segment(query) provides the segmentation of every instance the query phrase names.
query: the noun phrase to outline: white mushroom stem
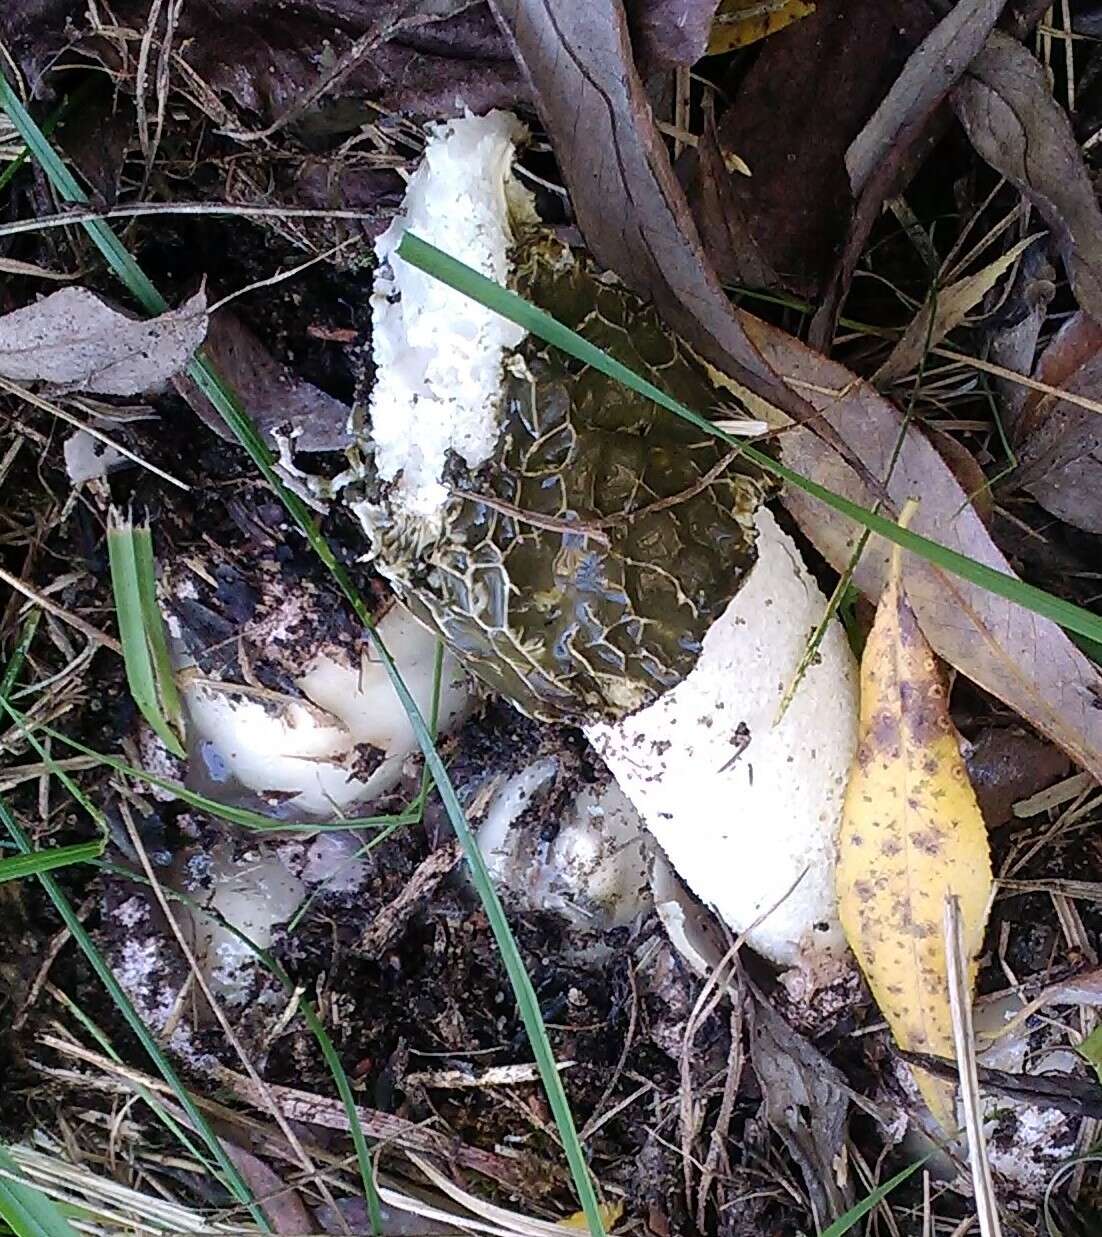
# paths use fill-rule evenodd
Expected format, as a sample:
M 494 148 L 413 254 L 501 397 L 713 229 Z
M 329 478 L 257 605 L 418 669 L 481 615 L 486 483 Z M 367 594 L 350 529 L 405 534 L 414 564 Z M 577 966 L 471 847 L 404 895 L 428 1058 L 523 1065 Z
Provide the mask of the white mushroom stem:
M 546 821 L 540 819 L 539 799 L 559 773 L 559 761 L 545 756 L 522 768 L 499 787 L 488 807 L 476 839 L 493 879 L 508 891 L 516 903 L 527 909 L 557 911 L 579 926 L 618 927 L 629 923 L 650 904 L 647 888 L 648 858 L 638 815 L 615 781 L 578 790 L 550 840 L 545 835 Z M 536 807 L 527 822 L 524 815 Z
M 794 965 L 844 948 L 834 893 L 835 843 L 845 785 L 856 746 L 857 708 L 856 666 L 840 624 L 833 620 L 812 664 L 779 723 L 776 712 L 827 603 L 792 541 L 765 508 L 757 515 L 759 558 L 746 583 L 705 637 L 702 654 L 691 674 L 652 705 L 619 723 L 590 725 L 585 731 L 689 888 L 758 951 L 781 965 Z

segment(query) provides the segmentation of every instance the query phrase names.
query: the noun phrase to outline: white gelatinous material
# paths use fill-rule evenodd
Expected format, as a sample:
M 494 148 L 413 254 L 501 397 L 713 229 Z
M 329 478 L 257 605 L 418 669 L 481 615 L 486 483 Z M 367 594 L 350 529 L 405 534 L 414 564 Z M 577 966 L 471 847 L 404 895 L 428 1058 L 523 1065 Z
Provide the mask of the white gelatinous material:
M 608 928 L 628 924 L 648 905 L 648 860 L 637 812 L 614 781 L 600 787 L 586 786 L 579 791 L 550 841 L 543 837 L 545 822 L 537 818 L 530 829 L 517 822 L 558 774 L 558 760 L 548 756 L 530 764 L 508 779 L 494 795 L 476 838 L 492 877 L 525 908 L 557 911 L 575 923 Z
M 131 465 L 131 461 L 112 445 L 101 440 L 84 430 L 77 430 L 64 441 L 63 450 L 67 473 L 73 484 L 101 478 L 116 468 Z
M 827 604 L 794 544 L 764 507 L 757 515 L 759 558 L 743 587 L 706 636 L 700 658 L 688 677 L 649 707 L 616 724 L 593 724 L 585 731 L 686 884 L 737 932 L 744 932 L 767 911 L 771 913 L 746 938 L 756 950 L 781 965 L 796 965 L 817 953 L 843 950 L 834 886 L 837 832 L 847 777 L 855 751 L 858 708 L 856 665 L 840 624 L 833 622 L 782 721 L 775 723 L 779 704 Z
M 510 216 L 532 214 L 527 193 L 509 176 L 516 141 L 525 131 L 518 119 L 504 112 L 494 111 L 483 117 L 468 116 L 431 127 L 422 162 L 410 181 L 400 213 L 375 244 L 379 262 L 372 301 L 372 346 L 378 374 L 370 403 L 371 434 L 379 476 L 396 484 L 390 505 L 411 515 L 432 518 L 448 496 L 441 479 L 449 451 L 455 451 L 473 468 L 487 461 L 498 439 L 502 356 L 523 339 L 525 331 L 398 258 L 395 251 L 407 230 L 500 283 L 507 279 L 511 239 Z
M 277 792 L 293 796 L 283 807 L 282 815 L 331 817 L 386 793 L 397 783 L 403 761 L 418 748 L 410 722 L 381 663 L 369 659 L 356 666 L 322 651 L 309 661 L 296 683 L 305 700 L 274 702 L 206 686 L 184 685 L 194 758 L 205 761 L 211 782 L 234 781 L 254 793 Z M 436 639 L 400 605 L 395 603 L 380 620 L 378 630 L 422 714 L 428 719 L 432 708 Z M 467 716 L 474 700 L 472 685 L 451 655 L 443 659 L 439 714 L 441 732 Z M 372 768 L 372 751 L 379 762 Z
M 206 905 L 243 933 L 260 949 L 268 949 L 276 927 L 290 919 L 305 897 L 306 888 L 302 881 L 288 870 L 276 853 L 268 850 L 249 852 L 239 859 L 232 858 L 228 847 L 217 847 L 210 868 L 211 886 Z M 246 984 L 257 963 L 255 952 L 213 916 L 200 912 L 191 912 L 197 957 L 215 996 L 232 1005 L 247 996 Z

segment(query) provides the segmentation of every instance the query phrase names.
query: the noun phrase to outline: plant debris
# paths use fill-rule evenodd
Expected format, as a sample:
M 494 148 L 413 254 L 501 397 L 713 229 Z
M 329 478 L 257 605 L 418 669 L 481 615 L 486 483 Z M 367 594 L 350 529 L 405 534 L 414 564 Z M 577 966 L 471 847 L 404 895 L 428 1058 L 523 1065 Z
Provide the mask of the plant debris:
M 852 0 L 370 0 L 50 0 L 0 6 L 0 867 L 0 1208 L 11 1180 L 50 1237 L 125 1231 L 557 1234 L 730 1237 L 820 1232 L 1082 1234 L 1102 1202 L 1096 1162 L 1102 917 L 1101 218 L 1102 23 L 1086 0 Z M 518 331 L 425 271 L 405 228 L 523 296 L 732 436 L 723 442 L 532 332 Z M 964 556 L 961 577 L 887 542 L 771 474 L 778 461 L 893 524 L 914 498 L 913 530 Z M 118 574 L 116 511 L 147 531 L 139 592 Z M 976 566 L 996 570 L 1024 606 L 975 584 Z M 380 638 L 409 686 L 419 719 L 395 695 Z M 174 310 L 146 321 L 134 315 L 155 289 Z M 887 855 L 854 841 L 892 825 Z
M 87 288 L 65 288 L 36 303 L 0 316 L 0 376 L 19 381 L 43 381 L 67 390 L 122 396 L 157 390 L 180 372 L 203 342 L 208 327 L 205 292 L 198 292 L 181 307 L 152 320 L 131 317 L 112 307 Z

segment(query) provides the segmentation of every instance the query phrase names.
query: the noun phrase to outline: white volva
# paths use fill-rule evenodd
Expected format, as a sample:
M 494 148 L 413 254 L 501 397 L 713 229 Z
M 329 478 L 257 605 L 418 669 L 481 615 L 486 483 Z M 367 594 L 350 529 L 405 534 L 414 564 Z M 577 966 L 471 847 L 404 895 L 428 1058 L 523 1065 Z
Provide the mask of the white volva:
M 284 814 L 332 818 L 377 798 L 397 785 L 404 760 L 419 748 L 412 727 L 381 662 L 366 658 L 360 665 L 323 650 L 308 659 L 296 685 L 303 695 L 302 701 L 260 699 L 211 685 L 185 684 L 184 697 L 194 741 L 194 757 L 204 761 L 213 783 L 231 779 L 249 791 L 290 796 Z M 436 639 L 397 602 L 379 621 L 378 630 L 424 717 L 430 716 L 433 700 Z M 466 718 L 473 704 L 472 685 L 449 652 L 443 659 L 439 706 L 440 730 L 446 731 Z M 360 773 L 360 756 L 373 747 L 380 760 L 369 772 Z
M 777 709 L 827 603 L 794 545 L 765 508 L 757 514 L 759 559 L 745 584 L 705 637 L 702 654 L 690 675 L 649 707 L 615 725 L 592 725 L 585 731 L 679 874 L 695 893 L 759 951 L 779 964 L 794 965 L 813 952 L 843 950 L 834 891 L 835 841 L 848 772 L 857 742 L 857 669 L 840 624 L 833 621 L 785 714 L 776 722 Z

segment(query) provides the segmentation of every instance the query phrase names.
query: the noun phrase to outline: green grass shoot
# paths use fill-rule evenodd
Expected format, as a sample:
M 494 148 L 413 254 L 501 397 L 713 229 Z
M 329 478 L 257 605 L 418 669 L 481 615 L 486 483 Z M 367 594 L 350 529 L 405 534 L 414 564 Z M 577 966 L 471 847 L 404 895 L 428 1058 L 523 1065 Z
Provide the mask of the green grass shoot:
M 51 871 L 76 864 L 89 862 L 100 857 L 106 847 L 103 840 L 33 851 L 29 854 L 0 858 L 0 883 L 27 878 L 41 872 Z
M 181 759 L 186 755 L 180 737 L 182 730 L 182 712 L 169 657 L 164 620 L 156 601 L 155 573 L 149 525 L 135 525 L 131 518 L 112 510 L 108 521 L 107 538 L 112 586 L 128 684 L 131 695 L 143 716 L 170 752 Z
M 861 1219 L 875 1208 L 880 1202 L 924 1165 L 929 1157 L 924 1156 L 878 1186 L 823 1231 L 822 1237 L 842 1237 L 852 1229 Z

